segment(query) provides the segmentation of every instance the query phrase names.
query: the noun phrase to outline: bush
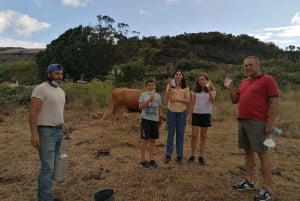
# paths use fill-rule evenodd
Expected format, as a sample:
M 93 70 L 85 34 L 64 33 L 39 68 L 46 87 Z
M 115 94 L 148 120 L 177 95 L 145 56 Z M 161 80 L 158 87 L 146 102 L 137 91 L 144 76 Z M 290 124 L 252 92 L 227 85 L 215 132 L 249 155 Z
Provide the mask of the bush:
M 75 107 L 91 109 L 100 108 L 106 106 L 109 101 L 111 92 L 112 90 L 112 83 L 110 82 L 104 82 L 97 80 L 92 80 L 91 82 L 84 84 L 70 83 L 66 83 L 60 86 L 64 89 L 66 94 L 66 105 L 71 107 Z
M 12 89 L 5 84 L 1 84 L 0 87 L 0 91 L 1 95 L 0 100 L 0 112 L 3 113 L 9 113 L 13 111 L 17 108 L 19 107 L 23 107 L 28 108 L 30 100 L 31 90 L 32 92 L 32 87 L 20 86 L 18 86 L 14 89 Z

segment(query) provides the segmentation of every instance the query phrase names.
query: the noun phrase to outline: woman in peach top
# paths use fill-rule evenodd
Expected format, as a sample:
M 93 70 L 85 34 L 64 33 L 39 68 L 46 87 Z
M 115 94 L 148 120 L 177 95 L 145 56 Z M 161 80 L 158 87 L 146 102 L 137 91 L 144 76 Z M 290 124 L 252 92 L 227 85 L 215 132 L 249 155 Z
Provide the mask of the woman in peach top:
M 189 88 L 186 83 L 182 71 L 176 70 L 173 75 L 173 80 L 169 80 L 166 90 L 166 94 L 165 101 L 167 104 L 167 120 L 168 130 L 167 145 L 166 150 L 165 163 L 169 163 L 171 161 L 171 157 L 173 150 L 173 143 L 175 134 L 176 132 L 176 145 L 177 163 L 180 164 L 182 163 L 183 151 L 184 137 L 184 133 L 186 124 L 187 112 L 187 106 L 190 102 L 190 95 Z

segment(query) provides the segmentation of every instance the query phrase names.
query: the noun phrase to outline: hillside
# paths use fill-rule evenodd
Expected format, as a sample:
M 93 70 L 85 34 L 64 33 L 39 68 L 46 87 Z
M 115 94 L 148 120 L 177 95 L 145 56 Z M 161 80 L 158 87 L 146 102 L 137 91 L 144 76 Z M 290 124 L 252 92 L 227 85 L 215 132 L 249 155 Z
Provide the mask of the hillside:
M 44 48 L 20 48 L 6 47 L 2 47 L 4 48 L 0 48 L 0 62 L 2 63 L 6 62 L 10 62 L 22 60 L 27 60 L 34 61 L 36 60 L 36 56 L 39 52 L 44 51 Z

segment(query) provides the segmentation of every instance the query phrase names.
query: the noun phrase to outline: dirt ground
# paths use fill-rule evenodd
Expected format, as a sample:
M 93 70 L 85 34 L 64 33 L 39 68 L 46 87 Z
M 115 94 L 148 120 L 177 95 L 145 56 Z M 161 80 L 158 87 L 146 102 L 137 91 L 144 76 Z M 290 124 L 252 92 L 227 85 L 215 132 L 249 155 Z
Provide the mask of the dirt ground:
M 64 143 L 68 156 L 67 176 L 62 183 L 53 182 L 53 191 L 55 195 L 65 201 L 92 201 L 95 192 L 103 188 L 110 187 L 115 189 L 116 201 L 241 201 L 253 200 L 254 192 L 237 192 L 232 189 L 232 185 L 240 180 L 244 174 L 244 156 L 242 150 L 237 149 L 236 122 L 234 118 L 226 120 L 213 119 L 213 125 L 208 132 L 206 155 L 207 166 L 201 168 L 198 163 L 190 164 L 185 163 L 190 154 L 190 142 L 191 126 L 187 124 L 184 149 L 184 163 L 179 166 L 174 160 L 175 156 L 174 152 L 172 160 L 168 165 L 163 163 L 165 151 L 166 131 L 163 124 L 160 130 L 160 138 L 157 142 L 155 157 L 159 167 L 155 169 L 145 169 L 140 166 L 140 148 L 139 125 L 135 114 L 125 114 L 122 120 L 116 121 L 112 128 L 109 119 L 100 120 L 104 111 L 89 111 L 67 109 L 65 115 L 66 125 L 72 132 L 69 137 Z M 0 125 L 1 138 L 0 153 L 1 164 L 0 169 L 0 201 L 35 201 L 37 190 L 37 178 L 39 167 L 39 161 L 37 151 L 30 145 L 30 133 L 28 123 L 28 113 L 25 109 L 7 116 L 3 116 Z M 278 146 L 269 150 L 273 165 L 273 201 L 300 201 L 300 175 L 300 140 L 283 135 L 272 137 Z M 261 185 L 260 164 L 258 158 L 255 179 L 255 183 L 258 189 Z M 110 155 L 103 155 L 99 152 L 102 148 L 111 150 Z

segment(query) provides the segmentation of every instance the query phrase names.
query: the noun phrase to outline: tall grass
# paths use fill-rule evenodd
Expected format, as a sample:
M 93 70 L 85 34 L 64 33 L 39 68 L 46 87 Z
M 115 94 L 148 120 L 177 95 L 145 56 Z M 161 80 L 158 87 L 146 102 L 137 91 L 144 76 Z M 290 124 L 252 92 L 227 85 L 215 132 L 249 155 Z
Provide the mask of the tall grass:
M 292 88 L 288 88 L 280 90 L 279 95 L 279 109 L 278 114 L 276 120 L 276 127 L 277 127 L 283 130 L 282 136 L 290 138 L 300 138 L 299 130 L 300 128 L 300 106 L 299 102 L 300 98 L 300 91 Z M 230 100 L 228 92 L 224 89 L 225 90 L 217 90 L 217 99 L 214 105 L 213 114 L 213 118 L 218 121 L 224 121 L 227 119 L 235 119 L 236 117 L 237 105 L 233 105 Z
M 65 83 L 60 86 L 66 91 L 66 107 L 92 111 L 93 110 L 101 109 L 105 107 L 109 104 L 111 93 L 113 86 L 112 82 L 104 82 L 97 80 L 93 80 L 87 84 Z M 300 138 L 299 130 L 300 120 L 300 108 L 299 104 L 300 96 L 300 91 L 291 87 L 287 87 L 280 90 L 279 110 L 278 114 L 276 127 L 281 128 L 283 132 L 282 136 L 290 138 Z M 0 113 L 7 114 L 5 113 L 10 113 L 19 106 L 28 108 L 30 99 L 30 95 L 33 88 L 31 87 L 19 86 L 13 90 L 7 87 L 1 86 L 0 89 L 1 94 L 0 101 Z M 235 119 L 237 105 L 232 104 L 229 98 L 228 91 L 225 89 L 217 86 L 217 97 L 215 105 L 214 103 L 213 115 L 213 119 L 219 122 L 225 121 L 228 119 Z M 164 93 L 160 94 L 164 97 Z
M 111 82 L 102 82 L 98 80 L 93 80 L 86 84 L 69 83 L 65 83 L 60 86 L 66 93 L 66 107 L 91 110 L 103 108 L 108 104 L 113 86 Z M 13 89 L 9 88 L 4 84 L 0 86 L 0 113 L 7 114 L 14 112 L 17 108 L 22 107 L 27 108 L 29 107 L 31 94 L 34 86 L 26 86 L 20 85 Z
M 288 137 L 296 138 L 300 138 L 299 130 L 300 120 L 300 107 L 299 103 L 300 97 L 300 91 L 298 90 L 293 90 L 289 88 L 286 89 L 281 91 L 280 92 L 279 110 L 278 114 L 277 123 L 277 127 L 281 128 L 283 131 L 283 136 Z
M 92 81 L 86 84 L 66 83 L 61 86 L 65 91 L 66 95 L 66 104 L 68 107 L 72 107 L 80 109 L 85 109 L 92 110 L 105 107 L 109 101 L 112 89 L 112 83 L 108 82 L 102 82 L 98 80 L 92 80 Z

